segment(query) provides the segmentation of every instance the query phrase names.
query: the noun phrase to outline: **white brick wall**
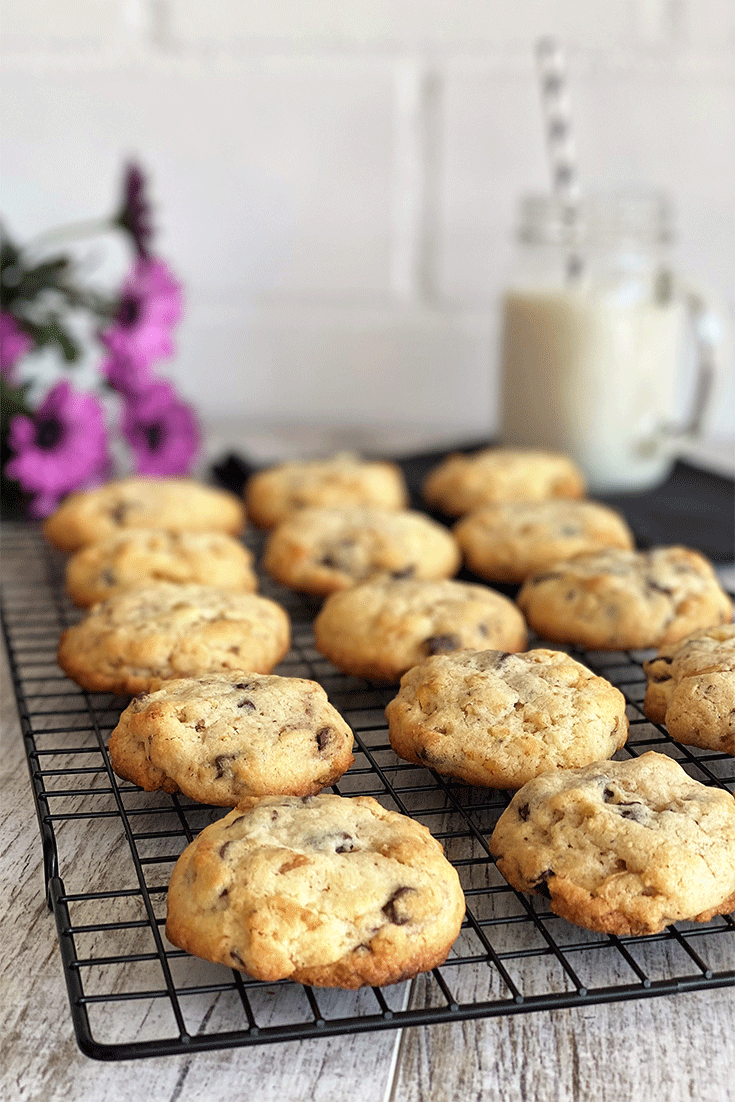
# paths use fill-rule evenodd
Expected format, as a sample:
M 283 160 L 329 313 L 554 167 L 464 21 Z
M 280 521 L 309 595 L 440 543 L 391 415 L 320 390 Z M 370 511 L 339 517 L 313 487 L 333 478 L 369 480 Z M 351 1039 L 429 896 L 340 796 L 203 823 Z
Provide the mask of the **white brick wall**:
M 666 186 L 678 210 L 680 267 L 712 290 L 732 319 L 735 278 L 735 4 L 727 0 L 253 0 L 3 0 L 0 27 L 1 77 L 2 217 L 19 237 L 108 210 L 116 196 L 122 160 L 134 153 L 152 174 L 160 231 L 157 245 L 186 284 L 187 308 L 172 373 L 206 416 L 332 421 L 363 428 L 372 424 L 419 426 L 429 439 L 489 433 L 495 424 L 497 302 L 511 261 L 517 199 L 523 191 L 546 189 L 548 176 L 532 48 L 539 34 L 555 33 L 566 43 L 581 173 L 586 187 Z M 710 434 L 733 434 L 733 372 L 724 370 L 707 424 Z

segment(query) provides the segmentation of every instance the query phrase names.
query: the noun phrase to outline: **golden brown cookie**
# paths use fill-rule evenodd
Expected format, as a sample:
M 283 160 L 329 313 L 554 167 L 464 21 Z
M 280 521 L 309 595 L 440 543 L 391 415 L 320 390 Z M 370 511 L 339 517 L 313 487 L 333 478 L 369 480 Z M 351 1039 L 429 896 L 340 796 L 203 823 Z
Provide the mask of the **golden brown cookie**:
M 510 654 L 492 650 L 465 651 L 428 658 L 404 674 L 398 694 L 386 707 L 391 745 L 400 757 L 476 785 L 500 788 L 518 788 L 542 772 L 580 766 L 611 757 L 626 741 L 628 733 L 625 698 L 618 689 L 564 653 L 539 647 L 526 653 Z
M 656 933 L 674 921 L 708 921 L 715 915 L 728 913 L 735 905 L 735 799 L 725 790 L 708 787 L 690 778 L 678 763 L 664 755 L 651 752 L 622 762 L 600 762 L 582 769 L 545 773 L 521 788 L 500 818 L 489 842 L 503 876 L 519 891 L 546 894 L 555 913 L 576 924 L 605 934 L 635 935 Z
M 161 528 L 173 531 L 220 531 L 232 534 L 241 533 L 245 522 L 245 506 L 234 494 L 189 479 L 179 478 L 131 477 L 107 483 L 97 488 L 71 494 L 45 522 L 43 529 L 46 539 L 63 551 L 74 551 L 89 544 L 106 539 L 122 530 L 132 528 Z
M 508 598 L 485 586 L 454 580 L 387 579 L 382 578 L 360 584 L 330 595 L 314 621 L 314 635 L 316 648 L 344 672 L 380 681 L 397 681 L 404 672 L 430 655 L 486 647 L 511 651 L 521 650 L 526 646 L 527 634 L 525 622 L 516 605 Z
M 501 501 L 544 500 L 551 498 L 581 498 L 587 492 L 583 474 L 570 458 L 536 449 L 525 449 L 513 447 L 492 447 L 469 453 L 452 453 L 433 468 L 424 481 L 422 490 L 425 501 L 434 509 L 449 516 L 460 516 L 490 503 Z
M 290 623 L 286 611 L 274 601 L 256 594 L 228 593 L 211 586 L 162 582 L 129 588 L 94 606 L 80 622 L 63 632 L 58 651 L 59 666 L 71 678 L 88 691 L 136 694 L 147 691 L 159 680 L 232 670 L 268 673 L 284 656 L 290 647 Z
M 485 506 L 468 514 L 457 523 L 453 530 L 469 569 L 485 580 L 506 583 L 521 583 L 530 574 L 541 570 L 555 562 L 573 557 L 578 554 L 609 548 L 630 549 L 634 547 L 633 535 L 623 517 L 612 509 L 597 502 L 554 499 L 546 501 L 500 502 Z
M 254 524 L 266 529 L 272 528 L 294 510 L 307 506 L 374 506 L 390 509 L 406 508 L 408 501 L 408 493 L 401 470 L 395 463 L 364 459 L 350 452 L 341 452 L 327 458 L 292 460 L 255 473 L 245 485 L 245 499 L 248 516 Z
M 165 682 L 155 691 L 137 696 L 125 709 L 109 740 L 110 757 L 115 773 L 147 790 L 180 791 L 199 802 L 233 807 L 245 796 L 276 794 L 312 795 L 336 781 L 353 763 L 353 731 L 329 702 L 323 687 L 308 679 L 231 672 Z
M 433 579 L 451 577 L 458 570 L 461 559 L 459 548 L 452 534 L 442 525 L 417 511 L 370 508 L 327 508 L 309 507 L 292 513 L 268 534 L 261 565 L 275 580 L 292 589 L 320 596 L 324 596 L 379 575 Z
M 173 532 L 160 529 L 131 529 L 83 548 L 71 555 L 66 566 L 66 589 L 76 604 L 84 608 L 108 598 L 112 593 L 136 584 L 161 581 L 208 584 L 219 588 L 244 592 L 254 592 L 257 588 L 257 579 L 253 566 L 253 557 L 240 540 L 221 532 Z
M 643 708 L 646 715 L 655 722 L 665 724 L 671 736 L 682 743 L 735 755 L 735 624 L 729 623 L 701 630 L 662 648 L 656 657 L 644 663 L 647 685 Z
M 222 820 L 209 826 L 186 848 L 174 868 L 169 887 L 166 935 L 173 944 L 205 959 L 224 964 L 267 982 L 288 978 L 309 985 L 347 988 L 394 983 L 442 964 L 459 932 L 466 904 L 457 873 L 443 855 L 441 844 L 419 822 L 381 807 L 371 796 L 345 798 L 333 794 L 301 798 L 287 797 L 247 798 Z
M 527 578 L 517 595 L 517 602 L 531 627 L 542 637 L 552 641 L 578 644 L 591 650 L 640 649 L 660 646 L 678 640 L 696 629 L 732 620 L 732 602 L 720 585 L 711 564 L 699 553 L 683 547 L 673 546 L 641 551 L 610 550 L 579 555 L 570 560 L 555 563 Z

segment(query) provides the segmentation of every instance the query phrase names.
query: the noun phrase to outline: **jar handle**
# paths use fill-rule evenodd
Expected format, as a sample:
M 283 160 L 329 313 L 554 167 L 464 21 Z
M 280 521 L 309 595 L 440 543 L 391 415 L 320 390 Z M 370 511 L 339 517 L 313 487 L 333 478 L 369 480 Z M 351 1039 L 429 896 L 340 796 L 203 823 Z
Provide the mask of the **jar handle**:
M 692 285 L 684 285 L 683 294 L 693 339 L 695 359 L 695 382 L 688 414 L 683 424 L 663 426 L 663 433 L 670 440 L 695 439 L 701 437 L 704 418 L 711 401 L 717 370 L 718 351 L 723 343 L 723 329 L 719 314 L 712 305 L 709 297 Z

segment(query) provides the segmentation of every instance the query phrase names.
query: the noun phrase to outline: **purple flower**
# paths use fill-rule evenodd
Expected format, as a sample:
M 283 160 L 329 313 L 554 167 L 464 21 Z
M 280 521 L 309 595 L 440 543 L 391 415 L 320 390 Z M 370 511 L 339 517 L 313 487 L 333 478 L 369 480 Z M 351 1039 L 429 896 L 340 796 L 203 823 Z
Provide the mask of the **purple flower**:
M 112 325 L 101 333 L 100 338 L 114 357 L 127 361 L 135 374 L 143 372 L 156 360 L 172 355 L 174 348 L 171 331 L 181 315 L 182 303 L 182 290 L 163 261 L 155 258 L 139 257 L 122 290 L 117 313 Z
M 33 339 L 21 329 L 13 315 L 5 311 L 0 311 L 0 372 L 9 383 L 13 382 L 15 364 L 33 347 Z
M 149 253 L 149 244 L 153 236 L 150 205 L 145 192 L 146 180 L 144 173 L 138 165 L 132 162 L 126 166 L 123 182 L 123 191 L 122 206 L 115 220 L 116 224 L 123 228 L 129 234 L 140 257 L 147 257 Z
M 156 381 L 140 394 L 132 397 L 126 404 L 121 430 L 134 451 L 136 473 L 143 475 L 168 476 L 188 473 L 200 447 L 200 433 L 196 418 L 190 406 L 179 398 L 173 386 L 168 382 Z
M 103 408 L 98 399 L 90 394 L 74 391 L 67 380 L 53 387 L 33 418 L 18 414 L 10 421 L 8 444 L 15 456 L 6 463 L 5 474 L 18 482 L 25 491 L 35 496 L 30 508 L 31 514 L 40 518 L 55 510 L 63 494 L 101 482 L 109 474 L 109 458 Z
M 101 371 L 113 389 L 129 398 L 133 398 L 140 394 L 150 386 L 153 381 L 148 365 L 142 361 L 125 355 L 111 355 L 101 364 Z

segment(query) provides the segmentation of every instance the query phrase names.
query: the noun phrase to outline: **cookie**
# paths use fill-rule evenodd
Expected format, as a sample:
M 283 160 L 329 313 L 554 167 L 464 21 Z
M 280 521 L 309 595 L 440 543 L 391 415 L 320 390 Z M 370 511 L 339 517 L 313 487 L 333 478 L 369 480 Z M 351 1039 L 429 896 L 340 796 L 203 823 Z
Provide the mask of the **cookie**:
M 595 502 L 554 499 L 546 501 L 514 502 L 500 502 L 485 506 L 467 515 L 455 525 L 453 531 L 463 553 L 465 563 L 472 572 L 486 580 L 513 584 L 523 582 L 528 575 L 543 569 L 553 562 L 573 557 L 578 554 L 608 548 L 631 549 L 635 546 L 632 532 L 623 517 L 611 508 Z
M 114 772 L 148 791 L 182 792 L 198 802 L 233 807 L 244 797 L 274 794 L 312 795 L 336 781 L 353 763 L 353 731 L 329 702 L 323 687 L 310 680 L 235 672 L 166 681 L 157 691 L 137 696 L 123 712 L 108 744 Z
M 66 566 L 66 589 L 76 604 L 84 608 L 106 599 L 114 592 L 145 581 L 198 582 L 234 591 L 253 592 L 258 588 L 252 556 L 240 541 L 224 533 L 174 532 L 157 529 L 132 529 L 81 549 L 70 556 Z
M 386 708 L 391 746 L 400 757 L 475 785 L 499 788 L 519 788 L 541 773 L 580 766 L 611 757 L 627 740 L 628 728 L 623 693 L 565 653 L 539 648 L 525 653 L 509 654 L 494 650 L 468 651 L 429 658 L 403 675 L 399 692 Z
M 650 648 L 673 642 L 699 628 L 729 621 L 732 617 L 732 603 L 720 585 L 711 564 L 699 553 L 683 547 L 673 546 L 641 551 L 610 550 L 579 555 L 568 561 L 556 563 L 528 577 L 517 594 L 517 602 L 531 627 L 546 640 L 578 644 L 592 650 Z
M 89 691 L 136 694 L 147 691 L 156 680 L 195 676 L 232 669 L 268 674 L 290 647 L 290 623 L 287 613 L 278 603 L 254 593 L 227 593 L 212 586 L 161 582 L 129 588 L 94 606 L 80 622 L 62 632 L 58 653 L 58 664 L 70 678 Z
M 452 534 L 442 525 L 417 511 L 405 510 L 394 511 L 375 508 L 325 508 L 311 507 L 293 512 L 268 535 L 261 564 L 266 572 L 277 581 L 292 589 L 319 596 L 324 596 L 378 575 L 435 579 L 451 577 L 458 570 L 461 559 L 459 548 Z
M 570 458 L 540 450 L 509 447 L 492 447 L 469 453 L 452 453 L 430 470 L 422 485 L 423 499 L 435 510 L 449 516 L 460 516 L 490 503 L 501 501 L 532 501 L 553 498 L 578 498 L 586 496 L 586 484 L 583 474 Z
M 392 462 L 366 460 L 350 452 L 342 452 L 327 458 L 288 461 L 252 475 L 246 484 L 244 493 L 248 516 L 258 527 L 271 529 L 295 509 L 307 506 L 376 506 L 389 509 L 405 508 L 408 503 L 408 494 L 401 469 Z
M 456 871 L 443 855 L 442 846 L 421 823 L 383 808 L 370 796 L 346 798 L 331 794 L 308 797 L 268 797 L 246 799 L 221 821 L 208 826 L 185 850 L 174 867 L 169 886 L 166 935 L 173 944 L 207 960 L 221 963 L 267 982 L 289 979 L 312 985 L 350 989 L 398 982 L 443 963 L 459 932 L 465 909 L 464 897 Z
M 728 913 L 735 905 L 735 800 L 728 792 L 706 786 L 690 778 L 678 763 L 664 755 L 651 752 L 623 762 L 599 762 L 583 769 L 545 773 L 520 789 L 500 818 L 489 842 L 503 876 L 520 892 L 539 892 L 549 898 L 551 911 L 576 924 L 599 932 L 620 935 L 652 934 L 677 921 L 708 921 L 715 915 Z
M 329 596 L 313 623 L 316 648 L 344 672 L 375 680 L 394 682 L 406 671 L 430 655 L 486 647 L 512 651 L 523 650 L 527 640 L 526 622 L 512 600 L 484 586 L 453 580 L 383 579 L 359 584 Z
M 131 477 L 69 495 L 44 523 L 43 530 L 48 541 L 63 551 L 74 551 L 89 544 L 106 539 L 124 529 L 135 528 L 160 528 L 172 531 L 219 531 L 234 535 L 241 532 L 245 522 L 244 504 L 236 495 L 189 479 Z
M 661 649 L 656 657 L 643 663 L 647 684 L 643 708 L 647 717 L 657 723 L 665 724 L 671 736 L 682 743 L 735 755 L 735 624 L 729 623 L 699 631 Z

